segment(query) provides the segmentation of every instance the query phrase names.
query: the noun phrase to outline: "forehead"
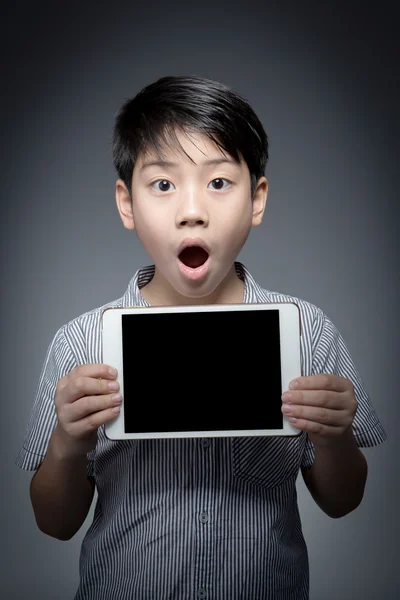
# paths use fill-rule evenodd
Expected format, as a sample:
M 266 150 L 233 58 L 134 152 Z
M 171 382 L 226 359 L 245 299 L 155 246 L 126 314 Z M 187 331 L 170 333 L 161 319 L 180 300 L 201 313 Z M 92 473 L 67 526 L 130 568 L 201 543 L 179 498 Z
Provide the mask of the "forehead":
M 235 163 L 233 166 L 240 168 L 240 164 L 230 154 L 220 147 L 207 135 L 200 132 L 177 131 L 164 132 L 157 140 L 157 145 L 149 143 L 141 150 L 138 156 L 136 164 L 138 170 L 143 168 L 147 164 L 151 162 L 164 161 L 173 163 L 195 165 L 205 162 L 208 159 L 226 159 Z M 242 158 L 239 153 L 241 163 Z

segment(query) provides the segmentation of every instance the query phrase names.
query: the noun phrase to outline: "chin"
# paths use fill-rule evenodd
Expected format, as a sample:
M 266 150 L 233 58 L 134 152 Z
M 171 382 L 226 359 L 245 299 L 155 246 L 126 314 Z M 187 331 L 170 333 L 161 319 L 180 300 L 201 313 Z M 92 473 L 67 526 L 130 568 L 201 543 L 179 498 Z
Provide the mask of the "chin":
M 199 299 L 197 300 L 205 299 L 213 293 L 215 289 L 214 287 L 210 288 L 208 285 L 207 287 L 203 286 L 198 286 L 197 289 L 180 287 L 175 289 L 180 295 L 188 299 L 193 300 Z
M 207 281 L 203 281 L 201 282 L 192 282 L 188 285 L 182 285 L 182 283 L 173 286 L 176 292 L 180 295 L 189 300 L 194 301 L 198 300 L 199 301 L 204 300 L 210 296 L 214 292 L 218 286 L 218 282 L 214 285 Z

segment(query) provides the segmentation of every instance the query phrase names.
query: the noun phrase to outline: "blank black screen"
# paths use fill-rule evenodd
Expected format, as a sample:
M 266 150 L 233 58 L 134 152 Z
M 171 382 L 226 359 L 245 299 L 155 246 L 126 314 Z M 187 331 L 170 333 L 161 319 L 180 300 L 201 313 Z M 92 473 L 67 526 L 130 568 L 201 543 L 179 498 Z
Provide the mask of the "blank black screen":
M 122 315 L 123 372 L 125 433 L 274 429 L 282 429 L 281 397 L 282 393 L 279 318 L 279 310 L 246 310 L 240 311 L 199 312 Z

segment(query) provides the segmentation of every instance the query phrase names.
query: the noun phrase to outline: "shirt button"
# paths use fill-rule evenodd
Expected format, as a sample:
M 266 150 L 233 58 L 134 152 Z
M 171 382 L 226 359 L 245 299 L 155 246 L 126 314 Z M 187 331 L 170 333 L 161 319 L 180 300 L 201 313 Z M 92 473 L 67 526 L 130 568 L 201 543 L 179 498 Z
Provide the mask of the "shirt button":
M 207 596 L 207 591 L 201 588 L 197 590 L 197 597 L 200 599 L 205 599 Z
M 211 444 L 211 440 L 207 438 L 203 438 L 201 442 L 203 448 L 208 448 Z
M 199 518 L 200 522 L 203 523 L 207 523 L 209 519 L 209 517 L 208 513 L 204 511 L 205 512 L 200 513 Z

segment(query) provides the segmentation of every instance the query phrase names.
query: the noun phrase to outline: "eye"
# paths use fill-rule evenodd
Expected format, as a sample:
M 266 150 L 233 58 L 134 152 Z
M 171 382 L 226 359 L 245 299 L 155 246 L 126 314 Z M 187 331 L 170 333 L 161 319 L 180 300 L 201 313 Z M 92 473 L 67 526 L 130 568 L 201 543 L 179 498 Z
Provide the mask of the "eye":
M 173 185 L 172 183 L 167 180 L 163 179 L 165 180 L 158 180 L 152 183 L 151 186 L 151 187 L 157 191 L 166 192 L 170 191 L 169 187 L 168 186 Z M 161 184 L 161 187 L 154 188 L 155 183 L 156 184 Z M 167 189 L 166 188 L 167 185 Z
M 221 185 L 222 183 L 222 186 L 224 181 L 228 183 L 228 184 L 232 183 L 228 180 L 223 178 L 217 178 L 209 182 L 212 184 L 216 182 L 218 186 L 213 188 L 216 190 L 227 189 L 225 188 L 230 186 L 228 186 L 222 187 Z

